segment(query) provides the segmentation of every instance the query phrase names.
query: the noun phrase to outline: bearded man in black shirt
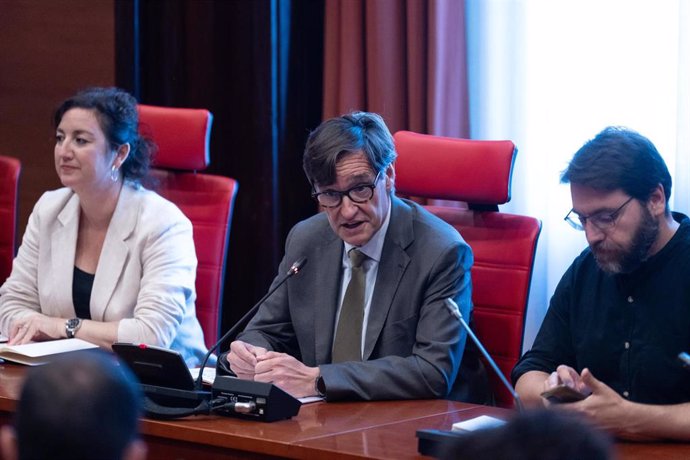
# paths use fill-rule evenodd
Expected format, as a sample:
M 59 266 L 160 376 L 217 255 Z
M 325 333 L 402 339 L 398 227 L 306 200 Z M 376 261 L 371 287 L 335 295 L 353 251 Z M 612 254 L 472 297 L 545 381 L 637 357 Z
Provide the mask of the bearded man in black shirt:
M 523 356 L 511 374 L 524 405 L 550 405 L 540 394 L 558 385 L 566 385 L 587 396 L 582 401 L 561 405 L 566 409 L 585 413 L 598 425 L 625 439 L 673 439 L 690 440 L 690 373 L 677 361 L 678 352 L 690 350 L 690 220 L 684 215 L 670 212 L 671 178 L 665 163 L 652 143 L 644 136 L 626 129 L 609 127 L 585 144 L 573 157 L 560 181 L 570 184 L 573 207 L 564 220 L 585 233 L 589 246 L 572 264 L 559 283 L 532 349 Z

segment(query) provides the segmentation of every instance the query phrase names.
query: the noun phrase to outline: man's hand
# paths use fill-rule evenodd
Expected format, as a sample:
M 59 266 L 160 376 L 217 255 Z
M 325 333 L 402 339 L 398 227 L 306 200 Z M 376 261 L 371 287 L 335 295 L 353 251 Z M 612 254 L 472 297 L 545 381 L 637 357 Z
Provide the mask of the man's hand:
M 33 314 L 21 318 L 15 321 L 12 326 L 9 336 L 9 345 L 19 345 L 34 341 L 57 339 L 66 337 L 65 323 L 65 319 L 52 317 L 41 314 Z
M 560 405 L 559 408 L 580 412 L 584 414 L 600 427 L 620 437 L 639 441 L 652 439 L 652 437 L 636 435 L 636 417 L 632 417 L 633 403 L 625 399 L 604 383 L 596 379 L 588 369 L 584 369 L 579 377 L 583 384 L 591 389 L 591 395 L 583 401 Z
M 230 352 L 226 357 L 232 371 L 241 379 L 254 380 L 255 370 L 257 362 L 257 358 L 267 353 L 265 348 L 252 345 L 242 341 L 236 340 L 231 343 L 230 348 Z
M 257 358 L 257 363 L 255 369 L 254 380 L 269 383 L 273 383 L 296 398 L 315 395 L 315 382 L 320 372 L 318 367 L 308 367 L 295 358 L 285 353 L 272 352 L 268 352 Z
M 592 393 L 586 399 L 576 402 L 550 405 L 559 410 L 569 410 L 583 413 L 595 424 L 620 438 L 639 441 L 645 441 L 663 439 L 672 439 L 690 441 L 690 428 L 687 422 L 690 418 L 690 402 L 670 405 L 652 405 L 632 402 L 622 397 L 604 383 L 596 379 L 588 369 L 584 369 L 581 374 L 573 376 L 567 366 L 560 366 L 553 377 L 542 371 L 529 371 L 522 375 L 516 383 L 516 389 L 523 401 L 528 403 L 530 408 L 549 404 L 545 398 L 539 396 L 542 391 L 550 388 L 557 384 L 565 384 L 564 380 L 571 378 L 575 388 L 589 389 Z M 568 373 L 567 377 L 558 377 L 564 372 Z
M 559 385 L 565 385 L 585 395 L 591 394 L 591 390 L 581 377 L 576 370 L 571 367 L 564 365 L 559 365 L 556 370 L 549 375 L 548 379 L 544 381 L 543 391 L 549 390 Z

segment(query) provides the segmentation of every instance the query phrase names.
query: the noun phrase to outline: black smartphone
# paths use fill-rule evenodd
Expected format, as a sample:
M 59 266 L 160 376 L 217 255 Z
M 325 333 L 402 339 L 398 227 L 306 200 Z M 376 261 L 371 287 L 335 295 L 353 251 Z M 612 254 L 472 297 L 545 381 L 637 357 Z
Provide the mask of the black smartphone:
M 570 387 L 565 385 L 560 385 L 555 387 L 541 393 L 541 396 L 547 399 L 549 402 L 557 404 L 574 402 L 582 400 L 587 396 Z

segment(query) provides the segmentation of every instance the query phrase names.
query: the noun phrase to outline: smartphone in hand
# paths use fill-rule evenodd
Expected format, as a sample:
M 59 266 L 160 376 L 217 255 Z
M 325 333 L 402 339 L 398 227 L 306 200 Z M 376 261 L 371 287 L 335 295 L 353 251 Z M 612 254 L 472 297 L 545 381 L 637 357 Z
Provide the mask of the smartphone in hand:
M 568 403 L 582 400 L 586 398 L 587 396 L 566 385 L 559 385 L 541 393 L 541 396 L 545 398 L 550 402 L 555 404 Z

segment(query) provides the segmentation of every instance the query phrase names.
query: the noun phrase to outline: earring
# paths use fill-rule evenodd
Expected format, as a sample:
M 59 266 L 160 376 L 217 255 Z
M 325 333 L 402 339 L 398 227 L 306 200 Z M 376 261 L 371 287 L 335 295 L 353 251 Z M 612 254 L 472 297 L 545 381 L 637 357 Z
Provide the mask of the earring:
M 119 173 L 118 169 L 114 164 L 111 169 L 110 177 L 113 182 L 117 182 L 119 177 Z

